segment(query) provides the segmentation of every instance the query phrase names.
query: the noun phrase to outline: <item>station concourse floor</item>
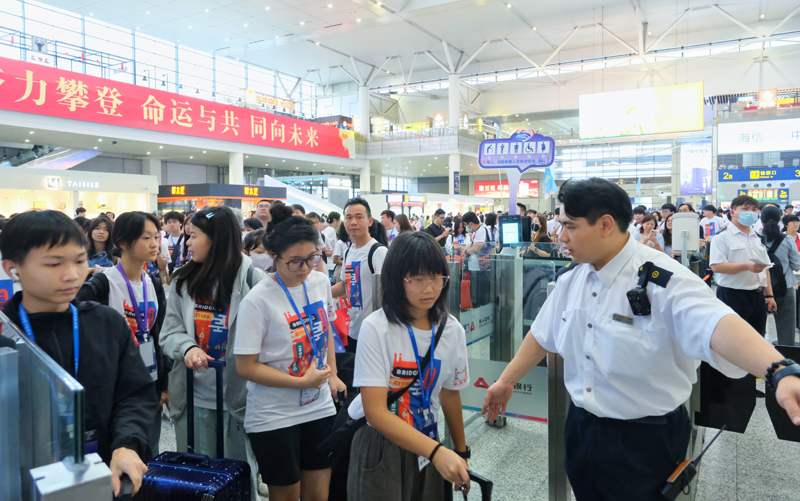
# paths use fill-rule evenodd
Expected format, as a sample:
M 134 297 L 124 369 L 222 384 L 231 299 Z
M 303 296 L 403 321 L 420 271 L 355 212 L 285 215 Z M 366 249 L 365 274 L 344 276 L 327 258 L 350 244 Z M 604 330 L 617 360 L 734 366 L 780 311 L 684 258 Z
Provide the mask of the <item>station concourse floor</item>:
M 699 468 L 696 501 L 800 501 L 800 444 L 778 440 L 770 422 L 763 399 L 757 399 L 755 409 L 745 434 L 724 432 L 705 455 Z M 539 422 L 509 418 L 506 427 L 498 429 L 488 426 L 481 417 L 466 427 L 467 441 L 472 450 L 470 469 L 494 481 L 493 501 L 548 501 L 547 471 L 547 425 Z M 175 434 L 167 421 L 162 421 L 161 450 L 175 450 Z M 769 319 L 766 337 L 773 342 L 776 338 L 774 320 Z M 705 445 L 712 439 L 717 430 L 707 429 L 705 436 Z M 759 379 L 757 388 L 764 391 L 764 383 Z M 470 499 L 479 499 L 477 489 Z M 465 410 L 464 419 L 474 413 Z

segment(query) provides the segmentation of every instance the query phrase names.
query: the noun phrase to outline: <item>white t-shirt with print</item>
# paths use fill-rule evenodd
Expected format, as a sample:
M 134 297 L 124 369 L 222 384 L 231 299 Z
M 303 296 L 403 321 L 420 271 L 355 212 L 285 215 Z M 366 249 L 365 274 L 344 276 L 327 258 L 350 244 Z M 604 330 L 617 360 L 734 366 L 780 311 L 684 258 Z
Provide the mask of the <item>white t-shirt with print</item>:
M 371 239 L 368 243 L 360 248 L 351 247 L 345 253 L 347 257 L 342 268 L 340 279 L 345 282 L 347 294 L 351 306 L 348 311 L 351 320 L 349 337 L 358 340 L 360 326 L 366 316 L 372 313 L 373 276 L 370 270 L 368 260 L 370 248 L 374 245 L 380 245 L 375 239 Z M 386 247 L 380 246 L 374 253 L 372 259 L 373 266 L 376 274 L 380 274 L 387 251 Z
M 325 238 L 325 243 L 329 250 L 334 251 L 338 242 L 337 234 L 335 229 L 332 226 L 328 225 L 321 232 Z M 327 258 L 327 270 L 334 270 L 335 265 L 331 256 Z
M 247 320 L 241 322 L 238 328 L 234 350 L 235 355 L 258 355 L 258 362 L 296 377 L 303 377 L 310 364 L 312 348 L 307 335 L 284 291 L 274 278 L 270 275 L 255 286 L 242 301 L 239 312 L 239 318 Z M 284 428 L 334 415 L 335 409 L 327 384 L 322 387 L 316 400 L 301 407 L 300 402 L 302 390 L 266 386 L 247 381 L 247 402 L 245 414 L 244 427 L 248 433 L 257 433 Z M 322 302 L 325 306 L 321 314 L 326 341 L 330 332 L 330 321 L 335 319 L 330 283 L 327 275 L 313 270 L 305 281 L 311 303 Z M 304 317 L 303 307 L 307 305 L 304 289 L 302 285 L 288 288 L 300 313 Z M 327 348 L 324 352 L 327 360 Z
M 718 216 L 715 216 L 711 218 L 704 218 L 700 221 L 699 226 L 703 229 L 705 237 L 710 241 L 715 236 L 721 232 L 727 225 L 727 220 L 724 219 Z
M 356 355 L 353 386 L 358 387 L 384 387 L 393 392 L 404 388 L 419 370 L 407 326 L 389 323 L 384 312 L 381 308 L 367 317 L 363 322 Z M 438 397 L 442 389 L 459 390 L 466 388 L 470 380 L 468 370 L 466 338 L 464 328 L 453 316 L 449 317 L 439 342 L 434 351 L 434 359 L 441 361 L 439 376 L 433 389 L 431 399 L 432 416 L 437 416 L 440 405 Z M 413 426 L 413 416 L 421 407 L 421 387 L 418 379 L 395 405 L 392 411 Z M 413 328 L 420 358 L 424 358 L 431 345 L 433 330 Z M 348 410 L 351 417 L 360 419 L 364 414 L 360 395 L 354 399 Z
M 115 265 L 102 271 L 109 281 L 109 289 L 108 306 L 114 309 L 124 317 L 135 339 L 138 332 L 138 328 L 131 298 L 124 277 Z M 158 301 L 150 275 L 144 272 L 145 282 L 147 286 L 148 302 L 146 311 L 148 327 L 153 325 L 157 316 Z M 144 312 L 144 289 L 142 283 L 131 282 L 131 287 L 134 293 L 135 299 L 141 312 Z
M 478 230 L 472 233 L 472 244 L 489 242 L 493 241 L 493 236 L 490 229 L 485 225 L 481 225 Z M 490 252 L 487 245 L 484 244 L 478 253 L 469 255 L 468 264 L 469 271 L 480 271 L 479 256 L 484 256 Z

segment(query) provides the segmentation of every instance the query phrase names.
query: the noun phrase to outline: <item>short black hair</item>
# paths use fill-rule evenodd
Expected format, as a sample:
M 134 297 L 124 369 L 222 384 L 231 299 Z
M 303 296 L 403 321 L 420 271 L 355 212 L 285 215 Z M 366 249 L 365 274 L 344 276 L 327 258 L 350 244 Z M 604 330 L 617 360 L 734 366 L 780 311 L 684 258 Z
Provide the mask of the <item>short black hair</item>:
M 105 212 L 106 215 L 111 214 L 112 216 L 116 216 L 114 212 L 110 211 Z
M 122 213 L 116 220 L 113 226 L 112 241 L 117 248 L 122 249 L 122 244 L 126 244 L 129 247 L 133 245 L 135 241 L 139 239 L 144 231 L 146 221 L 151 221 L 155 226 L 156 230 L 160 230 L 160 222 L 156 216 L 151 213 L 136 211 Z
M 261 203 L 262 202 L 266 202 L 270 204 L 270 206 L 273 205 L 273 202 L 267 199 L 261 199 L 255 204 L 257 205 Z
M 717 210 L 715 207 L 715 206 L 708 204 L 710 205 L 706 205 L 703 209 L 703 211 L 706 211 L 717 212 Z
M 407 275 L 413 277 L 428 273 L 438 276 L 449 277 L 449 268 L 441 246 L 427 232 L 402 232 L 395 239 L 386 255 L 381 273 L 381 289 L 383 310 L 389 322 L 398 325 L 410 325 L 412 319 L 408 311 L 409 302 L 405 292 L 404 280 Z M 429 320 L 434 323 L 438 323 L 444 315 L 448 314 L 446 305 L 450 283 L 448 279 L 435 302 L 429 311 Z
M 381 216 L 386 215 L 389 219 L 393 221 L 396 215 L 394 211 L 389 210 L 385 210 L 381 212 Z
M 324 221 L 324 219 L 319 216 L 320 215 L 315 212 L 311 212 L 307 214 L 306 213 L 306 218 L 309 219 L 316 219 L 319 221 Z
M 794 209 L 794 206 L 790 204 L 784 207 L 784 210 L 790 209 Z
M 306 211 L 303 205 L 299 204 L 292 204 L 291 208 L 294 210 L 298 210 L 299 211 L 304 215 L 306 215 Z
M 758 200 L 753 197 L 746 195 L 741 195 L 734 198 L 731 202 L 730 208 L 734 210 L 738 207 L 745 206 L 752 206 L 756 208 L 760 208 Z
M 590 225 L 594 225 L 600 217 L 607 214 L 611 215 L 622 233 L 627 232 L 633 218 L 633 214 L 628 194 L 619 186 L 605 179 L 595 177 L 581 180 L 570 179 L 563 183 L 558 194 L 558 199 L 564 209 L 564 213 L 571 218 L 585 218 Z
M 243 242 L 243 250 L 249 255 L 252 251 L 256 249 L 261 245 L 266 232 L 263 228 L 255 229 L 246 235 Z
M 298 243 L 309 242 L 316 244 L 319 239 L 319 233 L 309 220 L 301 216 L 293 216 L 278 223 L 273 231 L 263 239 L 264 248 L 278 258 L 290 247 Z
M 694 212 L 694 209 L 691 203 L 685 202 L 683 203 L 681 203 L 680 206 L 681 207 L 685 205 L 689 207 L 690 212 Z
M 556 207 L 558 208 L 555 208 L 555 210 L 554 214 L 556 215 L 560 215 L 560 207 Z
M 661 208 L 662 210 L 666 209 L 669 210 L 674 213 L 675 212 L 677 212 L 677 209 L 674 204 L 668 203 L 664 204 L 663 204 Z
M 335 211 L 332 211 L 328 213 L 327 218 L 327 223 L 330 224 L 337 220 L 341 220 L 341 214 Z
M 785 231 L 787 225 L 791 222 L 800 222 L 800 217 L 794 214 L 790 214 L 792 215 L 787 215 L 783 218 L 784 230 Z
M 262 222 L 256 218 L 248 218 L 243 221 L 243 227 L 248 226 L 253 231 L 264 228 Z
M 352 205 L 361 205 L 365 207 L 367 212 L 367 216 L 371 218 L 371 209 L 368 202 L 364 198 L 360 197 L 356 197 L 349 199 L 346 203 L 344 207 L 345 212 L 348 207 Z
M 163 220 L 165 224 L 171 220 L 176 220 L 183 226 L 185 218 L 184 214 L 176 211 L 170 211 L 163 215 Z
M 76 215 L 84 213 L 84 214 L 88 211 L 83 207 L 78 207 L 75 212 L 76 214 Z
M 465 225 L 468 224 L 480 224 L 480 221 L 475 213 L 471 211 L 467 211 L 462 217 L 462 221 Z
M 526 209 L 526 205 L 518 202 L 515 204 L 520 208 L 522 213 L 525 213 L 527 208 Z
M 85 248 L 87 243 L 86 237 L 83 229 L 66 215 L 61 212 L 50 210 L 32 211 L 19 214 L 7 223 L 0 234 L 0 254 L 6 259 L 19 263 L 23 262 L 31 250 L 43 247 L 51 248 L 63 246 L 72 243 Z
M 440 208 L 436 210 L 434 214 L 434 217 L 438 217 L 440 215 L 444 215 L 447 213 L 442 209 Z
M 645 208 L 641 206 L 638 206 L 634 208 L 632 212 L 635 215 L 645 215 L 647 212 Z

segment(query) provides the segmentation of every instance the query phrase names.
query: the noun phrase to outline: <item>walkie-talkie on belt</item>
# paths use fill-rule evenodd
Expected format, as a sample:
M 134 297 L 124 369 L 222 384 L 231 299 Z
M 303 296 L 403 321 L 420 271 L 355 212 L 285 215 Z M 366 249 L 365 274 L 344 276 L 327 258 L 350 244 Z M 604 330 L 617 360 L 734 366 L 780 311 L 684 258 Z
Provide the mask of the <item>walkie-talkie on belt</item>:
M 662 495 L 667 499 L 674 501 L 691 482 L 697 474 L 697 468 L 703 456 L 714 442 L 726 428 L 728 426 L 724 425 L 723 426 L 701 453 L 694 461 L 684 460 L 667 480 L 667 484 L 662 490 Z

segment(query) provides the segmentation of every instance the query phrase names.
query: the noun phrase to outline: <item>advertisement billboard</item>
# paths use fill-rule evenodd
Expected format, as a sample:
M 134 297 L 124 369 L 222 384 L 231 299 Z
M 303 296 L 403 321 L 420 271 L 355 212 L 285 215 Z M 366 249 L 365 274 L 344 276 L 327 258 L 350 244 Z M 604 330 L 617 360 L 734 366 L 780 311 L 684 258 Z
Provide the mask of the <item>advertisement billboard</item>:
M 733 123 L 721 123 L 718 127 L 718 154 L 733 154 L 790 151 L 800 150 L 800 118 L 792 119 L 741 122 Z
M 686 143 L 681 144 L 680 157 L 680 191 L 682 195 L 707 194 L 711 194 L 712 172 L 712 141 L 705 141 Z
M 510 186 L 508 181 L 476 181 L 474 184 L 474 196 L 484 196 L 498 198 L 508 198 L 510 193 Z M 518 195 L 519 198 L 539 198 L 539 180 L 524 180 L 519 182 Z
M 627 136 L 633 136 L 704 130 L 704 110 L 703 81 L 684 84 L 583 95 L 579 98 L 580 139 L 588 139 Z

